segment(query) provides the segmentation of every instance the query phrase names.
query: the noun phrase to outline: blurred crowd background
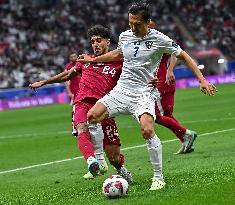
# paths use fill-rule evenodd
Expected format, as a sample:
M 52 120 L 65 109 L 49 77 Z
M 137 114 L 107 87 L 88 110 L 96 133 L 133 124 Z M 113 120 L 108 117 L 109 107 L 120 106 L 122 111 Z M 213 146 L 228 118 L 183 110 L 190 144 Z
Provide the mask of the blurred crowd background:
M 112 43 L 112 49 L 116 46 L 119 34 L 123 31 L 128 28 L 128 20 L 127 16 L 128 6 L 135 1 L 125 0 L 17 0 L 0 0 L 0 88 L 6 88 L 23 87 L 40 78 L 45 78 L 62 71 L 67 60 L 67 56 L 70 51 L 75 50 L 79 53 L 86 53 L 90 52 L 90 46 L 86 34 L 87 29 L 93 25 L 100 24 L 109 27 L 113 34 Z M 158 30 L 169 36 L 173 39 L 183 48 L 196 55 L 195 57 L 202 55 L 199 51 L 211 51 L 210 54 L 219 58 L 221 63 L 232 62 L 235 58 L 235 17 L 235 1 L 231 0 L 154 0 L 150 1 L 152 10 L 152 19 L 156 22 Z M 207 72 L 207 74 L 215 74 L 218 72 L 212 69 Z M 221 72 L 229 72 L 225 67 Z M 211 64 L 215 68 L 216 64 Z

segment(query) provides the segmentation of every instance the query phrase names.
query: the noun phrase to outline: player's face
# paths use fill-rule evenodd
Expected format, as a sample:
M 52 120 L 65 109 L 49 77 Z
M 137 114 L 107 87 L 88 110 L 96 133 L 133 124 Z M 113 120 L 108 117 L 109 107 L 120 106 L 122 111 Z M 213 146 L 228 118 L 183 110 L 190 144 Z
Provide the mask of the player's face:
M 147 34 L 148 28 L 149 22 L 150 21 L 146 22 L 143 20 L 141 15 L 134 15 L 129 13 L 129 24 L 131 28 L 131 29 L 136 37 L 143 37 Z
M 69 60 L 71 63 L 75 63 L 78 57 L 77 54 L 73 53 L 69 56 Z
M 100 36 L 92 36 L 90 40 L 93 51 L 94 51 L 95 55 L 100 56 L 98 55 L 102 55 L 108 52 L 109 47 L 110 43 L 110 40 L 109 39 L 105 39 Z

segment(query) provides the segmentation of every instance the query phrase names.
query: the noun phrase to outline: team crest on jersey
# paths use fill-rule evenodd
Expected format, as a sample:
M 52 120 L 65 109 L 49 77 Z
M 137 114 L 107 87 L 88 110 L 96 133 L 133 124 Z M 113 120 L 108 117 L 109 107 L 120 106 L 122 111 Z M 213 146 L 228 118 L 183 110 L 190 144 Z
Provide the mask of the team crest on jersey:
M 152 47 L 153 43 L 153 41 L 146 41 L 145 44 L 148 49 L 150 49 Z

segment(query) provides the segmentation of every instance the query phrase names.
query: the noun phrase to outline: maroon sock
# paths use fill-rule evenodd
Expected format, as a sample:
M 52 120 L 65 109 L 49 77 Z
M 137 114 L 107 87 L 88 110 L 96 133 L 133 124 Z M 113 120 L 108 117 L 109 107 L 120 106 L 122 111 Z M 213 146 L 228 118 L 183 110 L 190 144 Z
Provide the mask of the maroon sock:
M 184 140 L 183 135 L 186 131 L 186 127 L 185 129 L 174 117 L 162 116 L 158 118 L 156 122 L 161 125 L 170 129 L 174 132 L 181 142 L 185 141 Z
M 95 157 L 94 156 L 94 146 L 91 141 L 91 137 L 89 132 L 83 132 L 78 135 L 78 147 L 85 159 L 86 160 L 91 156 Z
M 175 134 L 180 140 L 182 143 L 184 140 L 184 135 L 186 131 L 186 128 L 185 128 L 180 124 L 176 118 L 173 117 L 175 116 L 171 116 L 172 119 L 176 121 L 175 122 L 179 124 L 183 129 L 179 130 L 180 131 L 177 130 L 173 131 Z
M 174 131 L 172 130 L 178 138 L 183 144 L 184 140 L 184 137 L 182 133 L 180 132 Z

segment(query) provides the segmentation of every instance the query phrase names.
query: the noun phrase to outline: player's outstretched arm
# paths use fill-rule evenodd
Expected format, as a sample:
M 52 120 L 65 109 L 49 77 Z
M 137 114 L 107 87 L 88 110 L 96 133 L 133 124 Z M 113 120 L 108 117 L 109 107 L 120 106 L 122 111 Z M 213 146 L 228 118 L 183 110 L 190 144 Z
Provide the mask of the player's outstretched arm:
M 85 54 L 79 56 L 79 60 L 78 61 L 86 63 L 90 63 L 105 62 L 110 62 L 119 60 L 123 58 L 123 56 L 118 50 L 115 50 L 111 51 L 103 55 L 98 56 L 94 58 L 90 57 L 89 55 L 85 55 Z
M 203 93 L 208 95 L 210 96 L 214 95 L 216 91 L 217 91 L 215 86 L 207 81 L 204 77 L 200 70 L 199 70 L 197 65 L 195 61 L 184 51 L 181 51 L 181 52 L 177 57 L 183 60 L 186 64 L 194 73 L 198 79 L 200 84 L 200 88 Z
M 28 86 L 32 89 L 35 89 L 43 86 L 49 84 L 58 83 L 67 81 L 71 79 L 80 73 L 76 72 L 72 67 L 70 70 L 62 72 L 54 76 L 44 80 L 33 83 Z

